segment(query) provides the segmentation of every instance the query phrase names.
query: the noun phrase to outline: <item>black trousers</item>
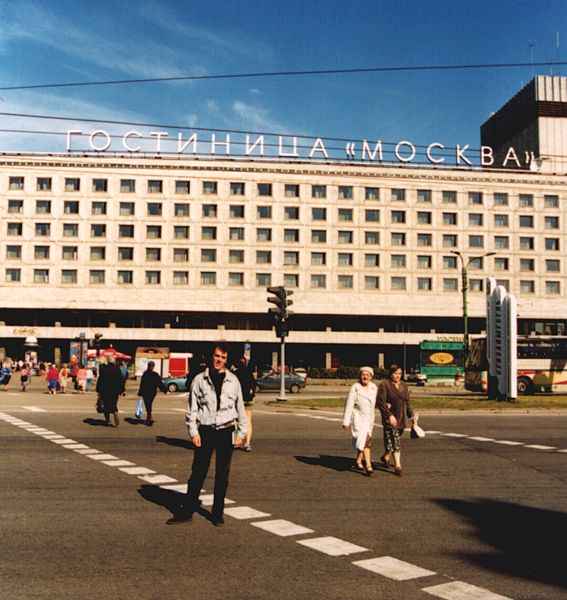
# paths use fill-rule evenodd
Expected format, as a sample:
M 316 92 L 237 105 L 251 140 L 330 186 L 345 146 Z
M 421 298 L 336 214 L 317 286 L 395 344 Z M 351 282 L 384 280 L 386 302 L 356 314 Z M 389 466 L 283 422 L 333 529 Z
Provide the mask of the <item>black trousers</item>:
M 225 499 L 233 451 L 234 450 L 232 436 L 235 428 L 217 429 L 205 426 L 201 426 L 198 431 L 201 438 L 201 447 L 195 449 L 191 475 L 188 484 L 188 510 L 193 512 L 197 508 L 199 495 L 208 472 L 213 452 L 216 451 L 215 479 L 214 488 L 214 499 L 212 513 L 213 517 L 221 517 L 224 511 Z
M 151 416 L 152 412 L 152 407 L 155 397 L 156 396 L 143 396 L 144 406 L 145 404 L 146 412 L 148 417 Z

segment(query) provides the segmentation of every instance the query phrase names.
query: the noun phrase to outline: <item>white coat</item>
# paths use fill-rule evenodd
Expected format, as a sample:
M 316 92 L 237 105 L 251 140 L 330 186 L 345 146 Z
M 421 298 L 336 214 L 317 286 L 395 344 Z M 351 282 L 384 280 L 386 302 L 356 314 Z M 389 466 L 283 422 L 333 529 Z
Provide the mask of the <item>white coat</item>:
M 372 436 L 375 419 L 375 409 L 377 394 L 377 386 L 371 382 L 364 386 L 358 382 L 353 384 L 346 400 L 343 419 L 343 425 L 346 427 L 350 426 L 353 439 L 353 445 L 356 450 L 361 451 L 366 447 L 369 436 Z

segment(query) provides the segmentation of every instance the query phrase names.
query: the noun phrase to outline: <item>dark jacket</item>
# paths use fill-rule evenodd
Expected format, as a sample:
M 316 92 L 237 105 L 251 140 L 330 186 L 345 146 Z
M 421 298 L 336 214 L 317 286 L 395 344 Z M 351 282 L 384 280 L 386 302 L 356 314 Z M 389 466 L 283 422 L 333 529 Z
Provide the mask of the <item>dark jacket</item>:
M 243 400 L 245 404 L 251 403 L 254 397 L 256 389 L 256 385 L 255 380 L 252 374 L 252 370 L 246 365 L 240 365 L 234 372 L 238 379 L 241 385 Z
M 121 394 L 123 381 L 120 369 L 116 364 L 109 364 L 107 365 L 101 365 L 99 375 L 96 386 L 96 392 L 103 398 L 116 398 Z
M 377 405 L 381 413 L 383 425 L 390 427 L 388 421 L 389 415 L 394 415 L 398 421 L 397 429 L 404 429 L 406 425 L 406 416 L 411 419 L 414 413 L 410 404 L 409 391 L 407 385 L 401 381 L 398 389 L 389 378 L 380 383 L 377 394 Z
M 166 387 L 162 380 L 161 376 L 155 371 L 146 370 L 143 374 L 140 383 L 138 391 L 138 395 L 147 399 L 153 399 L 156 395 L 158 389 L 166 393 Z

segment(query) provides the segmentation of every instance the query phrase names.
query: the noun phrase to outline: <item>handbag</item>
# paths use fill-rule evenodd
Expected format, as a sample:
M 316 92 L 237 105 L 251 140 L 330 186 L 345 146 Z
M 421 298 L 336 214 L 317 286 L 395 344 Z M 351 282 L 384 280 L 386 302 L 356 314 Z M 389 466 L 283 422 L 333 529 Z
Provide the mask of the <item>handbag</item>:
M 99 395 L 97 398 L 96 405 L 96 409 L 97 413 L 102 413 L 104 412 L 104 408 L 102 399 Z
M 419 426 L 418 421 L 418 415 L 415 415 L 412 421 L 410 436 L 413 439 L 418 439 L 425 438 L 426 434 L 424 430 Z
M 143 398 L 139 398 L 137 401 L 135 411 L 135 415 L 137 419 L 141 419 L 143 415 L 144 403 Z

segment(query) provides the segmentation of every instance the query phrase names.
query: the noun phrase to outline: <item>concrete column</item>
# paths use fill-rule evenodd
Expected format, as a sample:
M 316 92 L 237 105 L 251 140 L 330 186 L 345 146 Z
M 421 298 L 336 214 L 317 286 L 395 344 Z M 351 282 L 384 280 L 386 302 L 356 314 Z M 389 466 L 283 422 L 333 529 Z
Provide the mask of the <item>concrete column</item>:
M 61 363 L 61 348 L 59 347 L 55 347 L 54 350 L 54 360 L 55 364 L 59 366 Z
M 278 367 L 279 363 L 279 355 L 278 351 L 274 351 L 273 353 L 272 351 L 272 369 L 276 369 Z
M 382 369 L 386 368 L 385 367 L 385 356 L 383 352 L 379 352 L 378 355 L 378 367 Z
M 328 369 L 332 368 L 332 353 L 330 352 L 326 352 L 325 355 L 325 368 Z

